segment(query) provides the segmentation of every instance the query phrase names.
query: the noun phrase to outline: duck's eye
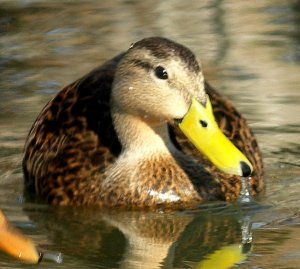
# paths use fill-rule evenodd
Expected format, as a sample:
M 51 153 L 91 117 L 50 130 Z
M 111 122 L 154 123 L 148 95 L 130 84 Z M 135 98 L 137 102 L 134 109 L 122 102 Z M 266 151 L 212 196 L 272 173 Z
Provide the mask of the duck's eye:
M 168 79 L 168 74 L 165 68 L 161 66 L 157 66 L 155 69 L 155 73 L 156 77 L 158 77 L 160 79 L 164 79 L 164 80 Z

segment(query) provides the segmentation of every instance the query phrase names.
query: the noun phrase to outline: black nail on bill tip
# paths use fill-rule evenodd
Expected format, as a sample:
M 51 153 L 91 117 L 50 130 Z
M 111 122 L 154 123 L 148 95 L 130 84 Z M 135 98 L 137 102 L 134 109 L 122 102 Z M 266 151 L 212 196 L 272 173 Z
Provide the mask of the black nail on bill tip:
M 252 171 L 251 170 L 250 166 L 246 163 L 242 161 L 240 163 L 242 171 L 243 176 L 246 177 L 250 176 Z

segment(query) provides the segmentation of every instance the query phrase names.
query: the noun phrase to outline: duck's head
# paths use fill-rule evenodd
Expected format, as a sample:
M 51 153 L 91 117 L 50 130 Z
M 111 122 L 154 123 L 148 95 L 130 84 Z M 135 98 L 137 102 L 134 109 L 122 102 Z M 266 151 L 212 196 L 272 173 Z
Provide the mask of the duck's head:
M 249 176 L 252 171 L 252 165 L 248 160 L 223 134 L 215 122 L 209 97 L 205 94 L 204 77 L 199 62 L 195 56 L 188 48 L 167 39 L 159 37 L 150 37 L 142 40 L 132 45 L 125 54 L 118 66 L 115 76 L 112 94 L 112 101 L 113 105 L 123 112 L 140 118 L 148 124 L 152 126 L 162 124 L 162 122 L 170 122 L 175 121 L 183 132 L 192 143 L 221 170 L 227 173 L 243 176 Z

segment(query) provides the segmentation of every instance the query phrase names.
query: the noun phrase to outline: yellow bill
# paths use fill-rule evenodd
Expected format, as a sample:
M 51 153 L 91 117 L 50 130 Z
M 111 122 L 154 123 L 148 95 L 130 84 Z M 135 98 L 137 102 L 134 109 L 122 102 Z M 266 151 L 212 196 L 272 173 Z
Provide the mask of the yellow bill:
M 226 173 L 243 176 L 248 176 L 252 173 L 253 169 L 252 165 L 243 153 L 233 145 L 231 141 L 222 133 L 217 124 L 214 117 L 211 103 L 207 94 L 207 98 L 205 106 L 194 99 L 192 99 L 192 103 L 187 113 L 179 125 L 179 127 L 182 131 L 201 153 L 205 155 L 217 168 Z
M 233 267 L 234 265 L 243 261 L 247 258 L 246 254 L 242 253 L 242 246 L 238 245 L 231 245 L 223 247 L 222 248 L 205 257 L 205 259 L 198 264 L 195 268 L 196 269 L 210 269 L 214 268 L 221 269 L 228 269 Z

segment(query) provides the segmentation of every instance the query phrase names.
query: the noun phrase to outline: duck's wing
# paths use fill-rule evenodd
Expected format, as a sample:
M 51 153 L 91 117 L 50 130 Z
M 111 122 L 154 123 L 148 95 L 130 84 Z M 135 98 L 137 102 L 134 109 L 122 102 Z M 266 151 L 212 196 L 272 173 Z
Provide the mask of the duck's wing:
M 23 165 L 26 189 L 37 193 L 51 203 L 58 204 L 88 204 L 93 202 L 99 192 L 99 183 L 91 184 L 91 180 L 100 179 L 106 170 L 114 161 L 121 150 L 121 147 L 113 126 L 110 111 L 110 99 L 111 89 L 116 67 L 124 54 L 120 54 L 95 70 L 61 90 L 43 109 L 30 130 L 25 146 Z M 79 194 L 78 189 L 82 190 Z
M 257 141 L 246 121 L 229 101 L 215 90 L 205 81 L 205 89 L 209 96 L 212 103 L 214 113 L 217 123 L 226 136 L 245 154 L 252 164 L 254 169 L 253 175 L 250 183 L 252 187 L 252 195 L 262 190 L 263 186 L 262 176 L 263 172 L 263 166 L 261 153 L 258 146 Z M 228 175 L 223 173 L 218 170 L 195 148 L 175 125 L 170 125 L 169 127 L 171 138 L 176 146 L 186 154 L 194 158 L 198 162 L 204 164 L 206 167 L 222 185 L 222 190 L 224 194 L 224 198 L 227 200 L 234 200 L 238 195 L 240 188 L 240 177 Z

